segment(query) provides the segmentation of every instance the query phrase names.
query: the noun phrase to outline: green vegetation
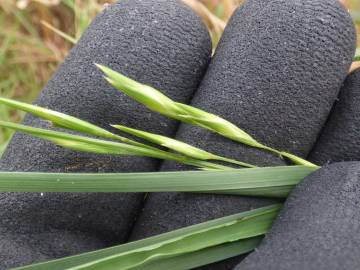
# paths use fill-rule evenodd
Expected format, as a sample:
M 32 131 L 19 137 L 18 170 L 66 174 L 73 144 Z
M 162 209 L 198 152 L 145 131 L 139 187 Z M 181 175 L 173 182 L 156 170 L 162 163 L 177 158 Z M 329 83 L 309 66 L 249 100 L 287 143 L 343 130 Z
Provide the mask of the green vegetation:
M 153 237 L 97 251 L 87 253 L 62 259 L 55 260 L 26 267 L 16 268 L 24 270 L 46 270 L 50 269 L 55 270 L 73 270 L 84 269 L 89 270 L 124 269 L 144 269 L 188 269 L 189 266 L 194 267 L 199 266 L 227 258 L 232 254 L 242 254 L 254 249 L 261 239 L 263 234 L 269 229 L 281 206 L 282 205 L 277 204 L 270 206 L 261 208 L 191 226 Z M 166 264 L 167 268 L 163 268 Z
M 124 126 L 119 123 L 113 127 L 147 141 L 143 143 L 113 133 L 80 119 L 58 112 L 28 104 L 32 101 L 94 16 L 101 10 L 102 1 L 81 1 L 63 0 L 60 4 L 53 6 L 30 2 L 29 6 L 18 6 L 16 1 L 6 0 L 0 3 L 0 23 L 5 26 L 0 32 L 0 88 L 1 92 L 0 105 L 0 126 L 3 130 L 0 134 L 1 152 L 5 147 L 14 129 L 74 150 L 102 154 L 143 156 L 174 161 L 194 166 L 202 171 L 181 172 L 92 174 L 85 174 L 0 172 L 0 191 L 61 192 L 156 192 L 170 191 L 214 193 L 284 198 L 299 181 L 319 167 L 299 157 L 266 146 L 227 120 L 194 107 L 173 101 L 154 88 L 139 83 L 103 66 L 97 66 L 104 72 L 109 83 L 132 98 L 154 111 L 174 119 L 204 128 L 242 144 L 261 149 L 283 156 L 299 166 L 258 168 L 253 164 L 218 156 L 177 140 Z M 24 267 L 17 269 L 88 269 L 185 269 L 199 266 L 221 260 L 253 250 L 268 230 L 281 207 L 279 203 L 188 227 L 142 240 L 105 249 Z M 235 5 L 235 1 L 222 0 L 215 6 L 212 1 L 203 1 L 206 5 L 186 0 L 201 15 L 209 27 L 215 45 Z M 64 128 L 64 131 L 47 130 L 14 123 L 21 120 L 25 112 L 52 122 L 54 126 Z M 230 166 L 248 167 L 240 171 Z M 357 11 L 353 8 L 352 13 L 357 22 Z M 65 132 L 69 130 L 81 133 L 77 135 Z M 349 7 L 354 7 L 358 4 L 348 2 Z M 360 60 L 359 50 L 354 60 Z M 169 153 L 161 147 L 174 151 Z M 219 184 L 218 178 L 224 179 Z

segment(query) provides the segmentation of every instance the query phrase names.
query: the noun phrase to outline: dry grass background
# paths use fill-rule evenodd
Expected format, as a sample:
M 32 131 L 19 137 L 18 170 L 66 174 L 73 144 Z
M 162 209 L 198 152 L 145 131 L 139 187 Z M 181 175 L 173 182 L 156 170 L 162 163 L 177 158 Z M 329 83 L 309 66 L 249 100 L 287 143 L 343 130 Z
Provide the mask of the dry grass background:
M 108 3 L 115 2 L 115 0 L 0 0 L 0 95 L 28 102 L 32 101 L 55 70 L 58 64 L 62 61 L 73 44 L 68 39 L 78 39 L 93 17 Z M 214 46 L 218 41 L 227 21 L 234 10 L 244 0 L 182 0 L 193 8 L 203 19 L 210 31 Z M 357 25 L 360 34 L 360 0 L 341 0 L 350 11 Z M 0 107 L 0 120 L 21 121 L 23 115 L 15 111 Z M 0 130 L 0 154 L 5 147 L 11 135 L 10 131 Z M 54 27 L 70 38 L 64 38 L 46 25 Z M 360 39 L 358 44 L 360 48 Z

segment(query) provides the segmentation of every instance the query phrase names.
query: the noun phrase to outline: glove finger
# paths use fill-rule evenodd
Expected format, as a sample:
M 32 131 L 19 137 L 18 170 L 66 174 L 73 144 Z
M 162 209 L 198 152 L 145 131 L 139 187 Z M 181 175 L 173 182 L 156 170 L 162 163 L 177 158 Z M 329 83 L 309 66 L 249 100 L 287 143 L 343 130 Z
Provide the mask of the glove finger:
M 359 204 L 360 193 L 359 178 L 360 166 L 359 162 L 344 162 L 326 166 L 306 178 L 296 187 L 287 200 L 279 216 L 270 231 L 257 249 L 234 269 L 249 270 L 265 269 L 274 270 L 290 269 L 297 270 L 326 270 L 349 269 L 359 269 L 360 265 L 359 251 L 360 241 L 360 215 Z
M 323 164 L 342 161 L 355 161 L 360 159 L 360 148 L 359 139 L 360 131 L 359 127 L 360 121 L 360 110 L 359 106 L 360 100 L 360 69 L 357 69 L 348 75 L 340 92 L 338 99 L 326 124 L 323 129 L 319 138 L 309 156 L 309 160 L 313 161 L 319 164 Z

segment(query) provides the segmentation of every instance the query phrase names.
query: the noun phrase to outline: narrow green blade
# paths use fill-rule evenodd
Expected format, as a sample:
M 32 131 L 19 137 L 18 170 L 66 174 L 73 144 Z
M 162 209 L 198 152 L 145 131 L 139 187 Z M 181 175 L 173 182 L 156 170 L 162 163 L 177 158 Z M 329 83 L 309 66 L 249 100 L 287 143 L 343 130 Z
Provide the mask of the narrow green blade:
M 267 196 L 272 197 L 286 197 L 289 191 L 306 176 L 317 169 L 305 166 L 280 166 L 276 167 L 253 168 L 221 171 L 194 171 L 172 172 L 132 173 L 97 173 L 93 174 L 81 173 L 48 173 L 26 172 L 0 172 L 0 191 L 5 192 L 194 192 L 221 193 L 239 195 Z
M 204 263 L 224 258 L 225 255 L 214 254 L 214 250 L 208 250 L 208 255 L 213 254 L 214 258 L 208 257 L 205 250 L 214 247 L 219 247 L 224 244 L 250 239 L 265 234 L 268 230 L 281 207 L 280 203 L 273 205 L 206 222 L 177 230 L 142 240 L 110 248 L 38 264 L 19 268 L 23 270 L 41 270 L 45 269 L 60 270 L 69 270 L 82 269 L 86 270 L 131 269 L 147 269 L 145 265 L 152 265 L 153 269 L 156 269 L 156 264 L 167 263 L 174 258 L 195 252 L 204 251 L 199 258 L 197 264 L 201 264 L 201 256 L 204 260 Z M 251 249 L 251 243 L 245 241 L 237 244 L 245 246 L 237 247 L 240 253 L 244 253 Z M 233 251 L 231 255 L 234 256 L 237 254 Z M 188 269 L 186 268 L 177 268 L 180 269 Z

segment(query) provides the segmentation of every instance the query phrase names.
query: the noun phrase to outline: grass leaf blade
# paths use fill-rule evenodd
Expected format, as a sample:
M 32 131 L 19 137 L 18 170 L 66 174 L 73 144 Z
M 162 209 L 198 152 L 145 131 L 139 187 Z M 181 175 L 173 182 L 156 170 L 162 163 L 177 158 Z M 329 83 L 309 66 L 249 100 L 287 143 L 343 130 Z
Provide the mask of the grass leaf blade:
M 41 270 L 45 269 L 60 270 L 78 270 L 82 269 L 86 270 L 125 269 L 141 269 L 150 263 L 153 265 L 169 258 L 181 256 L 191 252 L 195 252 L 218 246 L 223 244 L 251 238 L 265 234 L 268 230 L 281 207 L 279 204 L 269 206 L 260 208 L 195 225 L 146 239 L 118 246 L 111 248 L 47 262 L 25 267 L 17 268 L 19 270 Z M 243 250 L 250 248 L 248 244 Z
M 173 172 L 131 173 L 47 173 L 25 172 L 0 172 L 0 191 L 3 192 L 115 192 L 194 192 L 217 193 L 254 196 L 285 197 L 291 189 L 305 177 L 317 169 L 305 166 L 284 166 L 282 167 L 269 167 L 261 168 L 237 169 L 222 171 L 195 171 Z

